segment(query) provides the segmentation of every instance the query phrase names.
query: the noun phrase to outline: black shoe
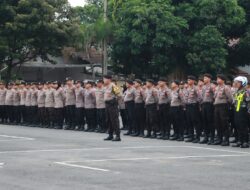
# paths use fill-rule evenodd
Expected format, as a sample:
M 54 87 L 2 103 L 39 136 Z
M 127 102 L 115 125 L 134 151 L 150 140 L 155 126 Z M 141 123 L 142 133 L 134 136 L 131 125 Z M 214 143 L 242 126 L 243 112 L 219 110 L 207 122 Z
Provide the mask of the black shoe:
M 151 138 L 151 136 L 152 135 L 148 134 L 143 137 L 144 138 Z
M 111 141 L 121 141 L 121 138 L 118 136 L 117 136 Z
M 163 140 L 169 140 L 169 135 L 167 135 L 163 137 Z
M 229 146 L 230 144 L 228 140 L 224 140 L 221 144 L 221 146 Z
M 144 137 L 145 136 L 144 133 L 140 133 L 139 137 Z
M 235 137 L 234 139 L 229 142 L 231 143 L 237 143 L 237 139 Z
M 178 138 L 175 134 L 175 136 L 168 138 L 172 141 L 179 139 Z
M 123 135 L 127 136 L 130 136 L 132 134 L 129 130 L 128 132 Z
M 249 144 L 248 143 L 244 143 L 239 147 L 242 148 L 249 148 Z
M 150 138 L 154 139 L 157 138 L 157 134 L 155 132 Z
M 193 142 L 194 139 L 193 138 L 189 138 L 184 141 L 186 142 Z
M 208 143 L 206 144 L 211 145 L 214 143 L 214 138 L 211 138 L 208 142 Z
M 180 137 L 176 140 L 179 141 L 184 141 L 184 138 L 182 137 Z
M 215 140 L 217 141 L 213 141 L 215 142 L 210 145 L 221 145 L 222 143 L 222 141 L 220 140 Z
M 208 140 L 206 136 L 202 141 L 199 142 L 199 144 L 207 144 L 208 142 Z
M 232 147 L 240 147 L 241 146 L 241 142 L 238 142 L 234 144 L 233 143 Z
M 200 139 L 199 141 L 199 138 L 197 138 L 193 140 L 192 143 L 199 143 Z
M 108 137 L 103 140 L 105 141 L 112 141 L 113 140 L 113 136 L 108 136 Z

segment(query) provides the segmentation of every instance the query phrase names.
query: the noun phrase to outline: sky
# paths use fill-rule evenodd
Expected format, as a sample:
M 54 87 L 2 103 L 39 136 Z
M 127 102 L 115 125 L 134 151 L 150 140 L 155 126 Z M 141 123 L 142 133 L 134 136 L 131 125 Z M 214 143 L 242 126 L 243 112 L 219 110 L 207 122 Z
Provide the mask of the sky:
M 85 0 L 68 0 L 71 5 L 74 6 L 83 6 L 85 4 Z

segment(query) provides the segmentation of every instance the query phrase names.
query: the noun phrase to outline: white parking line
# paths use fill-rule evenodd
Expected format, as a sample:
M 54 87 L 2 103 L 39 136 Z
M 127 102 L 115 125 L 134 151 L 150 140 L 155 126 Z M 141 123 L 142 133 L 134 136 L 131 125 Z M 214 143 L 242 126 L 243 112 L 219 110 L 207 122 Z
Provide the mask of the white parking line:
M 246 154 L 242 154 L 234 155 L 236 154 L 230 155 L 226 155 L 222 154 L 224 155 L 209 155 L 201 156 L 197 155 L 185 156 L 179 156 L 161 157 L 151 157 L 133 158 L 125 158 L 109 159 L 91 160 L 73 161 L 69 161 L 55 162 L 53 163 L 65 166 L 78 168 L 92 170 L 105 172 L 109 172 L 111 170 L 100 168 L 94 167 L 90 167 L 85 165 L 75 164 L 76 163 L 84 163 L 99 162 L 118 161 L 133 161 L 152 160 L 171 160 L 188 159 L 192 159 L 199 158 L 203 159 L 208 158 L 218 158 L 233 157 L 237 157 L 250 156 L 250 155 Z
M 223 149 L 208 148 L 195 146 L 138 146 L 134 147 L 104 147 L 96 148 L 98 147 L 90 148 L 84 148 L 66 149 L 48 149 L 30 150 L 24 150 L 4 151 L 0 152 L 0 154 L 4 154 L 19 153 L 27 153 L 46 152 L 59 152 L 76 151 L 86 151 L 105 150 L 112 150 L 131 149 L 152 149 L 171 148 L 186 148 L 201 149 L 214 151 L 218 151 L 231 153 L 244 154 L 250 155 L 250 152 L 236 151 L 234 151 Z
M 16 136 L 2 135 L 0 135 L 0 137 L 8 138 L 15 139 L 29 140 L 34 140 L 36 139 L 28 137 Z M 4 139 L 3 141 L 5 141 Z
M 66 166 L 80 168 L 92 170 L 105 172 L 109 172 L 110 170 L 99 168 L 85 166 L 81 165 L 71 164 L 63 162 L 54 162 L 57 164 Z

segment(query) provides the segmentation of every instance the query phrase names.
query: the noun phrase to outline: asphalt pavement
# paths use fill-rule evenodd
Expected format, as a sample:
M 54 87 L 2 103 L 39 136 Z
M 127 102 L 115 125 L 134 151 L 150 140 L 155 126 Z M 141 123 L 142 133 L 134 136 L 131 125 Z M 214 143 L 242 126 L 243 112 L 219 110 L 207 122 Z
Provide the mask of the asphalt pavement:
M 244 149 L 228 147 L 202 145 L 182 142 L 178 142 L 122 136 L 122 142 L 107 142 L 103 141 L 105 134 L 38 128 L 15 126 L 0 125 L 0 190 L 108 190 L 112 189 L 123 190 L 159 190 L 163 189 L 172 190 L 233 190 L 239 189 L 246 190 L 250 189 L 250 149 Z

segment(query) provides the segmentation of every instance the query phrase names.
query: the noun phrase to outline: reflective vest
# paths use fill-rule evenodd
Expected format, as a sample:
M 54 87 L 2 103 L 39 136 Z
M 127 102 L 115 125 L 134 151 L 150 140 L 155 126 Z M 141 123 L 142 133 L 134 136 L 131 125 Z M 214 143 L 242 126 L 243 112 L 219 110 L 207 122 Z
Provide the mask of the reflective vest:
M 247 105 L 245 104 L 247 104 L 244 98 L 245 98 L 246 91 L 244 90 L 242 90 L 235 93 L 235 102 L 236 112 L 239 112 L 241 107 L 246 107 Z

